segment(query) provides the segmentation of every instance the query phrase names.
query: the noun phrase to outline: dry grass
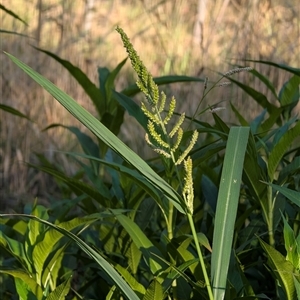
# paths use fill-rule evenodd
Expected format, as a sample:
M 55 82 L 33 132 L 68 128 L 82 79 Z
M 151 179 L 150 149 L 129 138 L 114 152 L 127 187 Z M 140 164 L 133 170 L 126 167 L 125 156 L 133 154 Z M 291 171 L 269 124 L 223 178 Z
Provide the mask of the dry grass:
M 264 59 L 299 67 L 299 31 L 299 5 L 297 0 L 279 1 L 265 1 L 227 0 L 201 1 L 207 4 L 206 10 L 202 10 L 202 35 L 195 35 L 198 1 L 169 0 L 163 1 L 114 0 L 98 1 L 67 0 L 63 1 L 53 0 L 2 0 L 3 5 L 15 12 L 30 25 L 26 27 L 3 12 L 1 16 L 2 28 L 24 33 L 32 38 L 26 38 L 14 35 L 1 34 L 1 49 L 14 55 L 51 80 L 85 107 L 93 113 L 93 106 L 80 87 L 60 65 L 32 48 L 31 44 L 53 52 L 81 68 L 97 84 L 97 66 L 106 66 L 112 70 L 126 55 L 120 39 L 114 29 L 118 24 L 126 31 L 142 59 L 154 76 L 173 74 L 197 75 L 203 78 L 207 76 L 212 80 L 219 78 L 215 71 L 224 72 L 240 59 Z M 1 102 L 12 106 L 29 115 L 35 123 L 31 123 L 1 112 L 0 174 L 1 178 L 2 199 L 8 195 L 13 198 L 22 199 L 37 195 L 42 197 L 48 189 L 48 178 L 27 168 L 22 161 L 35 161 L 34 152 L 42 152 L 52 161 L 58 162 L 63 165 L 71 172 L 70 166 L 62 156 L 58 156 L 53 150 L 60 149 L 68 150 L 76 146 L 72 137 L 65 129 L 57 129 L 41 133 L 41 129 L 52 123 L 61 123 L 67 125 L 80 125 L 46 93 L 1 54 Z M 232 100 L 241 112 L 250 119 L 257 114 L 258 106 L 233 87 L 215 89 L 208 100 L 211 104 L 223 100 Z M 176 96 L 181 106 L 180 110 L 192 114 L 197 105 L 202 93 L 202 86 L 198 84 L 168 86 L 167 92 Z M 123 140 L 131 145 L 136 151 L 143 148 L 143 142 L 141 138 L 134 139 L 132 133 L 138 126 L 127 116 L 121 135 Z M 258 71 L 264 72 L 278 88 L 288 78 L 286 73 L 275 71 L 261 65 L 255 65 Z M 121 89 L 135 79 L 128 63 L 117 80 L 117 89 Z M 220 112 L 227 121 L 233 119 L 226 102 L 228 109 Z M 263 92 L 267 93 L 257 80 L 250 83 Z M 239 79 L 247 81 L 250 76 L 238 74 Z M 92 10 L 87 11 L 86 3 L 94 3 Z M 207 114 L 203 117 L 209 120 L 211 115 Z M 144 150 L 138 151 L 142 155 Z

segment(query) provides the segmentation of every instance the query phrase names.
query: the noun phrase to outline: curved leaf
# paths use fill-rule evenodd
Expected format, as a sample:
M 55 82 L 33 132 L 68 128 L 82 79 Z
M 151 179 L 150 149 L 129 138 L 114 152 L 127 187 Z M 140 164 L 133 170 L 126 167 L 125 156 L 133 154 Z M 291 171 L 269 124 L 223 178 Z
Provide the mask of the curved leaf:
M 287 298 L 287 300 L 292 300 L 296 299 L 296 294 L 295 287 L 293 279 L 294 268 L 291 262 L 287 261 L 282 254 L 259 238 L 258 237 L 259 242 L 266 253 L 268 257 L 268 265 L 272 270 L 274 275 L 277 279 L 279 281 L 280 285 L 284 290 Z
M 145 178 L 148 181 L 166 196 L 180 212 L 184 213 L 185 204 L 182 198 L 172 187 L 150 168 L 148 164 L 143 160 L 110 131 L 98 120 L 83 108 L 73 99 L 54 85 L 54 84 L 49 81 L 22 62 L 10 54 L 6 53 L 15 64 L 17 65 L 45 89 L 55 98 L 74 116 L 82 123 L 93 133 L 113 150 L 126 160 L 130 164 L 138 170 Z
M 4 111 L 8 112 L 12 114 L 26 119 L 30 121 L 31 121 L 29 117 L 28 117 L 24 114 L 17 110 L 12 107 L 5 105 L 0 103 L 0 109 Z
M 268 174 L 271 181 L 273 181 L 275 172 L 277 168 L 280 161 L 285 154 L 288 148 L 290 147 L 294 140 L 300 136 L 300 121 L 297 121 L 296 125 L 285 133 L 279 141 L 274 147 L 271 152 L 268 161 Z
M 23 270 L 11 269 L 2 269 L 1 267 L 0 272 L 1 273 L 7 274 L 19 279 L 25 283 L 30 288 L 32 292 L 37 298 L 38 299 L 42 299 L 43 297 L 43 291 L 42 289 L 32 277 L 32 276 Z

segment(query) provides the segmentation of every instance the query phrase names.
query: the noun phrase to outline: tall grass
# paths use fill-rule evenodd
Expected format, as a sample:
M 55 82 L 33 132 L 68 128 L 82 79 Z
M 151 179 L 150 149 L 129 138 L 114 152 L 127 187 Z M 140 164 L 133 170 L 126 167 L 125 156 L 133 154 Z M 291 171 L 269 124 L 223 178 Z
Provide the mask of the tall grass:
M 41 47 L 66 58 L 81 69 L 95 82 L 97 81 L 96 67 L 100 65 L 112 69 L 125 57 L 114 31 L 116 24 L 121 25 L 132 38 L 136 48 L 154 76 L 174 73 L 199 76 L 203 78 L 207 75 L 213 82 L 217 77 L 216 71 L 222 72 L 228 69 L 228 63 L 236 63 L 245 58 L 258 59 L 263 58 L 292 65 L 299 65 L 299 58 L 296 54 L 299 47 L 299 25 L 298 21 L 299 7 L 296 0 L 278 4 L 267 1 L 260 1 L 256 4 L 245 1 L 221 1 L 207 2 L 203 32 L 203 39 L 200 45 L 194 30 L 197 14 L 198 1 L 149 1 L 105 1 L 100 3 L 96 1 L 93 9 L 88 10 L 83 1 L 16 1 L 4 0 L 2 4 L 14 11 L 27 22 L 28 27 L 5 14 L 1 14 L 1 24 L 5 28 L 25 34 L 31 38 L 1 34 L 1 49 L 13 54 L 39 71 L 65 91 L 91 112 L 93 108 L 84 92 L 66 70 L 50 58 L 28 46 L 30 44 Z M 42 174 L 33 174 L 19 161 L 34 161 L 33 151 L 43 151 L 52 160 L 57 160 L 61 165 L 66 163 L 62 157 L 53 153 L 52 149 L 73 147 L 72 136 L 65 130 L 61 128 L 43 133 L 39 131 L 49 124 L 61 121 L 68 126 L 74 120 L 54 102 L 48 101 L 50 97 L 20 72 L 13 69 L 11 64 L 1 54 L 1 79 L 2 103 L 16 107 L 31 117 L 37 123 L 29 124 L 24 120 L 16 122 L 15 118 L 8 115 L 2 115 L 1 138 L 6 141 L 1 146 L 2 159 L 1 164 L 3 186 L 15 191 L 13 198 L 33 193 L 42 197 L 42 190 L 38 186 L 45 186 L 47 179 Z M 212 98 L 225 101 L 225 107 L 229 107 L 228 100 L 232 100 L 238 109 L 253 118 L 259 109 L 242 91 L 232 86 L 213 90 Z M 167 88 L 167 92 L 182 100 L 177 104 L 191 116 L 203 92 L 198 84 L 178 84 Z M 134 133 L 137 124 L 125 115 L 126 120 L 120 134 L 140 155 L 151 156 L 150 151 L 141 145 L 138 133 Z M 269 66 L 254 65 L 259 72 L 265 73 L 275 85 L 281 86 L 287 78 L 285 72 L 272 72 Z M 115 83 L 118 91 L 133 81 L 133 74 L 127 64 Z M 271 96 L 270 92 L 256 77 L 251 84 L 267 96 Z M 230 110 L 226 109 L 220 112 L 221 116 L 228 120 L 235 120 Z M 240 74 L 238 79 L 247 83 L 249 79 Z M 203 116 L 204 120 L 210 121 L 212 115 L 208 113 Z M 20 131 L 25 133 L 20 137 L 15 134 Z M 204 101 L 203 106 L 210 104 Z

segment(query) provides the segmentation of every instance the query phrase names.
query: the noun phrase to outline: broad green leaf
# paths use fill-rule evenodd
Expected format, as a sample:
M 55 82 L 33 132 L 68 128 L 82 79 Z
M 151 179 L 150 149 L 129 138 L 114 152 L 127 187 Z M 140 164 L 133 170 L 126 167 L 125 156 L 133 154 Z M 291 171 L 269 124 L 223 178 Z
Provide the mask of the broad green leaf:
M 133 275 L 137 274 L 141 259 L 142 255 L 142 253 L 138 248 L 135 243 L 131 242 L 130 245 L 127 250 L 124 254 L 128 259 L 128 265 L 130 268 Z
M 19 297 L 20 300 L 38 300 L 38 299 L 31 290 L 27 283 L 19 278 L 15 277 L 14 279 L 17 293 Z
M 24 282 L 30 289 L 33 294 L 38 298 L 36 299 L 42 299 L 43 292 L 42 289 L 32 277 L 30 274 L 23 270 L 11 269 L 0 269 L 0 273 L 4 273 L 12 276 L 15 278 L 19 279 L 19 280 Z
M 142 230 L 129 218 L 124 215 L 120 214 L 115 216 L 116 218 L 128 233 L 132 239 L 135 244 L 143 254 L 148 265 L 153 275 L 158 275 L 158 273 L 162 271 L 166 266 L 159 260 L 155 257 L 153 257 L 153 253 L 160 257 L 164 257 L 161 253 L 146 236 Z
M 24 217 L 28 218 L 33 219 L 46 225 L 52 228 L 62 234 L 66 236 L 76 243 L 78 247 L 79 247 L 98 264 L 101 268 L 112 280 L 120 289 L 128 299 L 133 300 L 139 300 L 139 298 L 132 290 L 129 286 L 114 268 L 96 251 L 77 236 L 71 232 L 59 226 L 53 224 L 47 221 L 41 219 L 35 216 L 22 214 L 14 214 L 15 217 Z M 4 214 L 0 214 L 0 217 L 4 217 L 9 216 Z M 8 215 L 11 216 L 13 215 Z
M 1 231 L 0 238 L 0 247 L 1 245 L 5 248 L 11 253 L 11 255 L 15 257 L 23 266 L 26 269 L 30 272 L 32 271 L 31 263 L 28 258 L 25 251 L 24 247 L 24 243 L 13 239 L 7 236 L 2 232 Z
M 291 262 L 287 261 L 282 254 L 259 238 L 259 242 L 266 253 L 268 257 L 268 264 L 272 271 L 274 276 L 279 282 L 285 293 L 288 300 L 292 300 L 296 299 L 296 294 L 294 282 L 293 278 L 294 268 Z
M 42 278 L 45 266 L 45 263 L 50 254 L 55 250 L 56 252 L 55 246 L 57 243 L 64 235 L 56 230 L 51 228 L 52 229 L 47 230 L 44 236 L 43 240 L 36 244 L 33 250 L 32 256 L 34 264 L 38 283 L 42 285 Z M 70 231 L 82 225 L 87 226 L 91 224 L 92 222 L 96 221 L 96 218 L 87 217 L 83 218 L 75 218 L 69 221 L 58 224 L 56 225 L 65 230 Z M 36 219 L 32 219 L 31 221 L 36 223 Z M 47 270 L 48 273 L 51 270 Z
M 250 129 L 247 127 L 232 127 L 230 130 L 226 148 L 223 168 L 222 172 L 218 197 L 214 228 L 211 264 L 212 286 L 215 299 L 223 299 L 225 294 L 227 282 L 227 276 L 233 239 L 235 221 L 239 199 L 244 159 L 246 151 Z
M 71 275 L 67 280 L 62 283 L 53 291 L 47 296 L 46 300 L 64 300 L 69 292 L 71 287 Z
M 181 196 L 166 182 L 153 171 L 144 160 L 143 160 L 107 129 L 103 124 L 84 109 L 74 100 L 69 96 L 63 92 L 48 80 L 46 79 L 29 67 L 10 54 L 7 54 L 13 62 L 17 65 L 45 89 L 55 98 L 74 116 L 88 128 L 93 133 L 113 150 L 121 156 L 130 164 L 136 168 L 145 178 L 148 181 L 165 195 L 174 205 L 180 212 L 184 213 L 185 204 Z
M 162 286 L 155 278 L 151 283 L 150 285 L 147 289 L 146 293 L 143 298 L 143 300 L 159 300 L 157 299 L 163 300 L 164 298 L 164 294 Z
M 289 147 L 290 147 L 294 140 L 300 136 L 300 122 L 298 121 L 297 121 L 294 127 L 288 130 L 284 135 L 274 147 L 271 152 L 268 161 L 268 174 L 271 181 L 273 181 L 275 172 L 277 168 L 280 161 L 285 154 Z
M 0 103 L 0 110 L 2 110 L 8 112 L 12 114 L 26 119 L 30 121 L 31 121 L 29 117 L 17 110 L 12 107 L 5 105 Z

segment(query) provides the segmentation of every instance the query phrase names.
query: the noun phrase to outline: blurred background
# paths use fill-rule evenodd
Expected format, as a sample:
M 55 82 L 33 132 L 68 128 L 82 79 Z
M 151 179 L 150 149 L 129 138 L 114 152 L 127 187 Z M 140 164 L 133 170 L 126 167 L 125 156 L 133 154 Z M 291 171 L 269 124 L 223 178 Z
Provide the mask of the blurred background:
M 289 78 L 289 74 L 265 65 L 244 62 L 243 59 L 267 60 L 300 68 L 300 7 L 299 0 L 188 0 L 32 0 L 2 0 L 2 5 L 14 12 L 27 22 L 28 27 L 1 10 L 1 29 L 18 32 L 22 35 L 0 33 L 1 39 L 0 69 L 1 75 L 1 103 L 14 107 L 29 116 L 33 123 L 1 111 L 0 132 L 0 175 L 1 203 L 16 208 L 16 204 L 26 203 L 36 196 L 42 201 L 56 186 L 47 176 L 33 169 L 28 168 L 24 162 L 36 162 L 35 153 L 43 153 L 50 161 L 61 164 L 71 175 L 75 167 L 54 150 L 74 150 L 77 146 L 76 139 L 64 128 L 57 128 L 42 132 L 43 128 L 53 123 L 76 126 L 84 130 L 81 125 L 38 85 L 14 65 L 2 52 L 5 51 L 12 54 L 46 77 L 71 96 L 92 113 L 95 109 L 83 90 L 67 71 L 58 63 L 44 54 L 36 50 L 33 46 L 47 50 L 70 62 L 84 71 L 93 82 L 98 85 L 97 67 L 106 67 L 111 70 L 127 56 L 119 35 L 115 30 L 117 24 L 126 32 L 141 58 L 153 76 L 159 76 L 172 74 L 194 76 L 215 81 L 221 76 L 217 73 L 225 72 L 237 65 L 251 66 L 268 77 L 275 87 L 279 88 Z M 225 122 L 236 122 L 228 104 L 230 100 L 249 122 L 262 111 L 257 104 L 232 85 L 215 89 L 202 104 L 203 108 L 223 100 L 222 106 L 227 108 L 219 112 Z M 191 116 L 197 107 L 203 91 L 203 83 L 181 83 L 162 88 L 170 96 L 175 94 L 178 104 L 177 110 Z M 127 115 L 121 129 L 120 138 L 143 157 L 148 157 L 149 151 L 143 140 L 144 131 Z M 136 78 L 128 61 L 117 78 L 116 87 L 118 91 L 135 82 Z M 239 73 L 236 78 L 271 97 L 260 83 L 247 73 Z M 210 113 L 201 115 L 201 120 L 209 122 L 212 118 Z

